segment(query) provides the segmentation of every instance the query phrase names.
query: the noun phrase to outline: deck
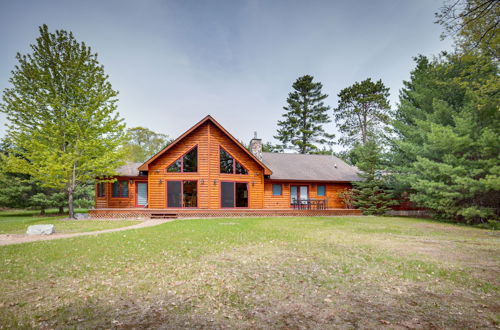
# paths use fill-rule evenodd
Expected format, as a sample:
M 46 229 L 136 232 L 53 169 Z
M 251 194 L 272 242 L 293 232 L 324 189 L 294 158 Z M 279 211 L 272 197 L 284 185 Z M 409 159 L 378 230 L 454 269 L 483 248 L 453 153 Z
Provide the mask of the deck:
M 264 217 L 287 216 L 344 216 L 361 215 L 360 210 L 352 209 L 342 209 L 338 208 L 334 209 L 159 209 L 137 208 L 101 208 L 88 211 L 92 219 L 132 219 L 187 218 L 227 217 Z

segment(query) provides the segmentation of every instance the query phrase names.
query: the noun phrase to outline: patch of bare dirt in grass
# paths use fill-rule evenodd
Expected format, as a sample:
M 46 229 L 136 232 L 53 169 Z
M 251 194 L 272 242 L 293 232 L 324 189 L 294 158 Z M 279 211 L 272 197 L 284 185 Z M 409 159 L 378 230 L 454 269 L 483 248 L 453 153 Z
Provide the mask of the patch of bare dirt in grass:
M 205 329 L 267 329 L 272 328 L 293 329 L 374 328 L 413 329 L 451 328 L 494 328 L 499 326 L 495 318 L 500 310 L 498 295 L 478 291 L 461 284 L 444 281 L 432 277 L 418 281 L 400 278 L 391 271 L 394 263 L 378 260 L 370 254 L 376 252 L 349 245 L 345 240 L 333 240 L 340 245 L 334 244 L 271 242 L 239 247 L 199 258 L 180 260 L 169 255 L 139 264 L 133 264 L 105 273 L 73 278 L 60 278 L 38 287 L 33 283 L 23 283 L 16 293 L 11 289 L 8 297 L 0 298 L 15 305 L 0 305 L 0 319 L 15 316 L 21 323 L 11 325 L 45 328 L 112 328 L 135 329 L 140 328 L 161 329 L 182 328 Z
M 422 256 L 431 261 L 440 263 L 441 265 L 449 267 L 466 269 L 468 272 L 472 272 L 475 277 L 491 283 L 500 287 L 500 280 L 498 274 L 500 274 L 500 260 L 498 252 L 500 247 L 500 239 L 498 242 L 492 241 L 488 243 L 478 244 L 473 241 L 463 241 L 451 240 L 443 238 L 439 239 L 415 237 L 410 237 L 398 236 L 391 239 L 376 237 L 370 238 L 370 243 L 402 256 Z

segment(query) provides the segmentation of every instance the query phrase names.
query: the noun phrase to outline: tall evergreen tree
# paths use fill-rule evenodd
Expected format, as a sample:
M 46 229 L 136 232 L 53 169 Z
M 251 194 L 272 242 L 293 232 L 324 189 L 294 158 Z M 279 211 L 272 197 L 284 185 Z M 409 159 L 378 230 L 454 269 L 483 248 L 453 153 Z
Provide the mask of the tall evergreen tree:
M 122 155 L 118 151 L 123 141 L 124 126 L 116 111 L 117 93 L 112 87 L 102 65 L 98 64 L 97 55 L 84 43 L 79 43 L 70 31 L 58 30 L 54 33 L 49 32 L 48 27 L 44 25 L 39 28 L 40 34 L 35 44 L 31 45 L 32 53 L 24 55 L 16 54 L 18 62 L 9 81 L 13 87 L 5 89 L 0 110 L 6 114 L 9 121 L 7 135 L 16 149 L 6 158 L 8 171 L 27 174 L 35 181 L 47 187 L 65 191 L 68 198 L 69 217 L 74 218 L 74 194 L 78 186 L 102 175 L 111 175 L 116 167 L 120 164 Z
M 358 144 L 364 145 L 370 140 L 375 140 L 381 137 L 390 119 L 390 106 L 388 101 L 389 93 L 389 89 L 385 86 L 381 80 L 374 82 L 369 78 L 365 80 L 343 89 L 338 93 L 339 101 L 338 106 L 333 109 L 335 120 L 339 130 L 342 134 L 340 140 L 340 144 L 352 147 Z
M 368 140 L 365 144 L 356 146 L 352 152 L 355 156 L 357 160 L 357 167 L 362 171 L 358 174 L 363 180 L 358 182 L 354 182 L 353 192 L 352 190 L 353 205 L 362 210 L 363 214 L 368 215 L 382 215 L 386 213 L 394 203 L 392 199 L 392 195 L 388 188 L 386 167 L 383 162 L 383 156 L 381 148 L 378 143 L 373 140 Z
M 330 144 L 334 136 L 325 132 L 323 125 L 327 123 L 331 122 L 328 115 L 329 106 L 326 106 L 323 101 L 329 96 L 322 93 L 322 84 L 319 82 L 313 82 L 313 76 L 305 75 L 297 79 L 292 86 L 294 91 L 290 93 L 287 99 L 288 105 L 282 108 L 286 111 L 282 116 L 285 118 L 277 123 L 279 127 L 275 138 L 281 142 L 284 149 L 293 149 L 302 154 L 310 153 L 318 149 L 317 145 Z
M 500 181 L 500 110 L 500 81 L 499 68 L 491 58 L 471 53 L 445 54 L 433 61 L 421 56 L 416 59 L 417 66 L 412 72 L 410 81 L 406 82 L 400 97 L 400 104 L 397 109 L 394 124 L 396 135 L 394 158 L 394 170 L 398 184 L 412 190 L 411 199 L 418 204 L 433 211 L 438 217 L 471 223 L 479 223 L 500 217 Z

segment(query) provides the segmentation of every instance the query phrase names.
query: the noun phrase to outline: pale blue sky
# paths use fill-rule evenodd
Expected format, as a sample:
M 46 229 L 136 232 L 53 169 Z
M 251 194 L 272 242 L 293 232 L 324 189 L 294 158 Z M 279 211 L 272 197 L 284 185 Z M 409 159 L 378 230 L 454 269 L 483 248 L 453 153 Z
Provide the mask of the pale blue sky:
M 323 83 L 325 93 L 330 94 L 325 103 L 335 107 L 339 90 L 365 78 L 382 79 L 390 89 L 392 105 L 397 102 L 398 92 L 414 65 L 412 58 L 418 54 L 432 55 L 451 48 L 449 40 L 440 41 L 441 27 L 433 23 L 435 13 L 441 4 L 441 0 L 289 1 L 200 1 L 121 0 L 81 1 L 48 1 L 0 0 L 0 89 L 7 87 L 16 52 L 26 53 L 38 34 L 38 26 L 46 22 L 51 30 L 64 29 L 73 31 L 78 40 L 84 41 L 97 52 L 114 88 L 120 91 L 119 112 L 129 126 L 142 126 L 176 137 L 207 114 L 211 114 L 237 138 L 248 142 L 255 130 L 265 140 L 271 140 L 293 81 L 301 75 L 310 74 Z M 4 133 L 5 116 L 0 115 L 0 136 Z M 332 124 L 326 127 L 331 133 L 336 131 Z

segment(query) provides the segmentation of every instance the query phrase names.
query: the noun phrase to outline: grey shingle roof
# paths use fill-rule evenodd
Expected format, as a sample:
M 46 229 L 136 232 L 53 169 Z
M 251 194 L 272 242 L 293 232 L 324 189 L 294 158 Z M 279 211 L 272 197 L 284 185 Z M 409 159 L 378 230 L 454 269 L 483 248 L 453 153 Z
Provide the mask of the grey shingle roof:
M 340 181 L 347 182 L 360 180 L 357 168 L 349 165 L 340 159 L 336 157 L 328 155 L 310 155 L 283 153 L 269 153 L 263 152 L 263 163 L 273 171 L 270 179 L 281 180 L 324 181 Z M 139 167 L 143 164 L 130 162 L 120 167 L 116 171 L 119 176 L 139 176 Z
M 139 172 L 138 167 L 143 164 L 142 163 L 138 163 L 130 162 L 116 169 L 117 175 L 122 176 L 139 176 Z
M 353 181 L 359 181 L 358 168 L 349 165 L 340 159 L 330 155 L 313 155 L 282 153 L 269 153 L 265 152 L 263 155 L 263 163 L 273 171 L 271 179 L 283 180 L 324 181 L 342 181 L 346 182 Z

